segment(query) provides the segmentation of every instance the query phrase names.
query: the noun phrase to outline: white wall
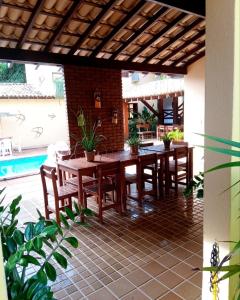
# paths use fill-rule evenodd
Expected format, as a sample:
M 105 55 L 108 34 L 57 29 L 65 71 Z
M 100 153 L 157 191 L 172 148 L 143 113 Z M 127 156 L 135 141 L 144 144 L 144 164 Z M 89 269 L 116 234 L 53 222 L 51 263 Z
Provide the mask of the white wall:
M 192 64 L 188 69 L 188 73 L 184 79 L 184 139 L 193 145 L 199 145 L 203 144 L 203 138 L 194 133 L 204 133 L 204 121 L 205 99 L 205 57 Z M 200 171 L 203 171 L 203 158 L 204 152 L 200 147 L 195 147 L 194 152 L 194 174 L 196 174 Z
M 207 6 L 206 15 L 207 17 L 206 22 L 207 26 L 206 43 L 207 56 L 206 65 L 206 90 L 205 129 L 206 133 L 230 139 L 232 139 L 233 109 L 234 97 L 234 85 L 239 86 L 239 77 L 234 84 L 234 68 L 235 64 L 234 57 L 234 38 L 235 0 L 212 0 L 206 2 Z M 218 241 L 220 246 L 220 259 L 229 252 L 229 244 L 219 242 L 231 240 L 230 229 L 231 221 L 231 201 L 230 192 L 223 192 L 223 190 L 231 185 L 231 174 L 229 168 L 224 170 L 208 174 L 205 179 L 204 219 L 204 266 L 209 265 L 210 258 L 213 242 Z M 206 150 L 205 155 L 205 170 L 215 165 L 230 161 L 229 156 L 220 155 Z M 209 290 L 209 273 L 205 273 L 203 283 L 203 294 L 202 299 L 212 299 Z M 228 296 L 228 281 L 222 281 L 219 288 L 220 293 L 219 300 L 234 299 Z M 235 54 L 239 57 L 239 48 Z M 236 27 L 238 35 L 239 40 L 239 28 Z M 212 143 L 206 141 L 206 144 L 212 145 Z M 236 18 L 239 18 L 239 14 Z
M 21 114 L 25 116 L 25 120 L 23 121 L 18 120 L 17 117 L 4 117 L 0 118 L 0 137 L 12 137 L 15 144 L 19 143 L 24 148 L 34 148 L 48 145 L 56 142 L 60 140 L 69 141 L 67 116 L 66 109 L 66 103 L 64 99 L 0 99 L 0 107 L 4 107 L 4 111 L 10 112 L 13 114 Z M 34 127 L 43 127 L 43 132 L 39 137 L 33 130 Z M 55 117 L 51 118 L 54 113 Z

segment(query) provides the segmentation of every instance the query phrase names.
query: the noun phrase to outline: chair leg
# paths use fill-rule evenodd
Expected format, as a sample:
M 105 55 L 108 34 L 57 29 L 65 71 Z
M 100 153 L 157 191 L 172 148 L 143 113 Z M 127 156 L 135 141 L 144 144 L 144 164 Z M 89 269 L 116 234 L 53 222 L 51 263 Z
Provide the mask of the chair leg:
M 103 216 L 102 205 L 102 201 L 103 201 L 102 197 L 98 197 L 99 212 L 99 220 L 102 225 L 103 223 Z
M 68 207 L 71 211 L 72 209 L 72 198 L 70 196 L 68 199 Z
M 47 197 L 44 197 L 44 201 L 45 211 L 45 215 L 46 219 L 49 219 L 50 216 L 48 208 L 48 201 Z
M 57 201 L 55 201 L 55 207 L 56 213 L 55 211 L 56 215 L 56 221 L 60 226 L 60 215 L 59 202 Z

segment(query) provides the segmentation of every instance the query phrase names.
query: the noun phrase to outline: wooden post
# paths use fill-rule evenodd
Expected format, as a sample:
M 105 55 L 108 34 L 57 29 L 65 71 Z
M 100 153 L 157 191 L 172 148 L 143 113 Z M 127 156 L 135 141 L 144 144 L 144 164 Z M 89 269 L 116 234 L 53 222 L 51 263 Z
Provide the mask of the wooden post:
M 164 123 L 164 118 L 163 103 L 164 99 L 165 98 L 162 97 L 158 98 L 157 103 L 159 116 L 158 119 L 158 124 L 163 125 Z
M 173 124 L 178 124 L 178 98 L 179 97 L 175 96 L 174 95 L 172 103 L 173 111 Z

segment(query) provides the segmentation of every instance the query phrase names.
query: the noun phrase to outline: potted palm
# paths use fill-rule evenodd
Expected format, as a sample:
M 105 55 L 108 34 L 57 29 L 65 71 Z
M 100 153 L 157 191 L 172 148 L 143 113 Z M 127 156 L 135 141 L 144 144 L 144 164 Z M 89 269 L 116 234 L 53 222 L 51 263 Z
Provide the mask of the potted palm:
M 133 134 L 135 135 L 130 136 L 126 142 L 127 142 L 127 143 L 130 147 L 130 154 L 132 155 L 136 155 L 138 154 L 138 150 L 140 143 L 141 145 L 141 141 L 138 136 L 139 135 Z
M 82 138 L 81 143 L 80 141 L 82 147 L 84 150 L 85 156 L 88 162 L 94 161 L 95 154 L 97 145 L 102 141 L 103 141 L 104 137 L 103 135 L 98 135 L 96 131 L 97 131 L 97 126 L 98 128 L 96 121 L 92 126 L 91 122 L 87 122 L 82 110 L 81 110 L 77 117 L 77 120 L 78 126 L 81 130 Z
M 166 132 L 162 138 L 164 144 L 165 150 L 169 150 L 170 149 L 170 145 L 173 138 L 171 132 L 167 132 L 167 134 Z

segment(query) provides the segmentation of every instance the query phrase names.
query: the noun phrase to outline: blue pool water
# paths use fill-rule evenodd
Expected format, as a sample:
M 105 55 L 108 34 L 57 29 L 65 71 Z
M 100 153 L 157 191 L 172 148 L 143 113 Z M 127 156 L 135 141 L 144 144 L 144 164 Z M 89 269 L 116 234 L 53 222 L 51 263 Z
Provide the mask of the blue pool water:
M 39 171 L 40 166 L 42 165 L 47 158 L 47 155 L 40 155 L 38 156 L 26 157 L 14 159 L 0 161 L 0 178 L 9 177 L 13 177 L 18 176 L 22 174 L 25 174 L 34 172 Z

